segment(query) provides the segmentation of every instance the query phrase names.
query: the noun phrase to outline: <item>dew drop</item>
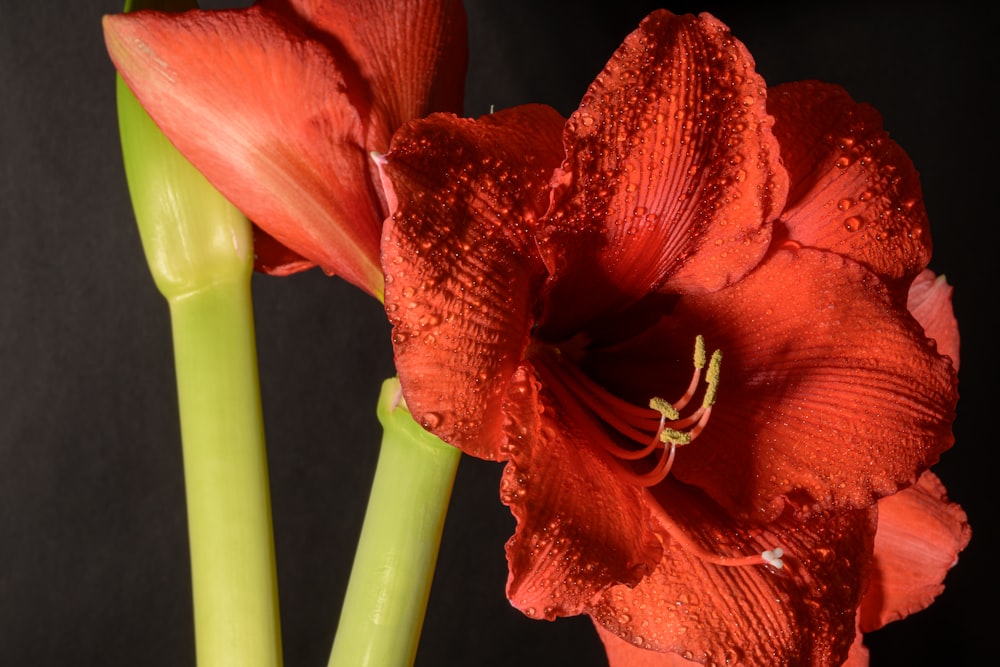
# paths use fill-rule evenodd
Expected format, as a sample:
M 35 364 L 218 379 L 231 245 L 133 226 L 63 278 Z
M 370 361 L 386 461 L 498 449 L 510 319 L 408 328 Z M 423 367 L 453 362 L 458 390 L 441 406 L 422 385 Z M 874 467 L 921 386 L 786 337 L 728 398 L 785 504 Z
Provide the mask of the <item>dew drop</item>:
M 427 429 L 433 429 L 438 427 L 443 420 L 442 416 L 438 413 L 434 412 L 427 412 L 422 415 L 421 420 L 421 425 Z
M 855 232 L 863 228 L 866 224 L 864 219 L 858 216 L 850 216 L 844 220 L 843 224 L 845 229 L 850 232 Z
M 843 198 L 837 203 L 838 209 L 842 211 L 846 210 L 851 207 L 854 203 L 852 199 L 848 198 Z
M 420 326 L 425 327 L 432 327 L 437 326 L 441 321 L 441 317 L 435 314 L 427 313 L 420 317 L 419 322 Z

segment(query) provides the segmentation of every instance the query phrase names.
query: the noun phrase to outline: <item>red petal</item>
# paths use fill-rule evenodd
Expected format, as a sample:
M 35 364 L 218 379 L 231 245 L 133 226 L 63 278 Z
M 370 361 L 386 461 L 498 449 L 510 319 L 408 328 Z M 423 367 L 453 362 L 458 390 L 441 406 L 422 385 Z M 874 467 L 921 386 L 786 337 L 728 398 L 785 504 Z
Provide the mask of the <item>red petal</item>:
M 842 667 L 868 667 L 870 663 L 870 658 L 868 650 L 863 644 L 863 636 L 860 631 L 856 635 L 855 640 L 851 647 L 848 656 Z
M 956 504 L 949 502 L 943 484 L 929 471 L 923 474 L 917 484 L 878 503 L 879 517 L 875 543 L 874 575 L 860 609 L 862 630 L 868 632 L 926 608 L 944 589 L 943 581 L 949 569 L 955 565 L 959 554 L 969 542 L 971 533 L 964 511 Z
M 948 359 L 942 358 L 917 324 L 904 310 L 895 307 L 883 284 L 861 266 L 831 253 L 805 250 L 776 253 L 736 286 L 710 295 L 682 298 L 661 324 L 633 342 L 587 360 L 590 371 L 637 402 L 653 396 L 679 397 L 690 376 L 690 342 L 701 333 L 710 349 L 719 347 L 723 354 L 718 397 L 707 426 L 695 442 L 679 450 L 672 473 L 684 481 L 700 486 L 732 512 L 763 520 L 780 514 L 787 499 L 803 511 L 865 506 L 911 482 L 954 442 L 951 431 L 957 397 L 955 374 Z
M 695 667 L 696 663 L 686 660 L 676 653 L 662 653 L 637 647 L 621 639 L 616 635 L 607 630 L 600 624 L 595 621 L 595 627 L 607 653 L 609 667 Z
M 808 246 L 831 250 L 864 264 L 880 276 L 905 288 L 927 263 L 931 253 L 930 231 L 918 175 L 908 156 L 884 131 L 880 114 L 869 105 L 856 103 L 840 86 L 815 82 L 798 82 L 777 87 L 769 93 L 768 108 L 775 117 L 774 132 L 781 144 L 781 155 L 791 180 L 789 203 L 782 217 L 792 240 Z
M 787 177 L 778 163 L 777 147 L 765 107 L 765 87 L 747 50 L 712 16 L 675 16 L 660 10 L 650 15 L 625 41 L 590 88 L 566 128 L 567 159 L 556 176 L 550 233 L 541 245 L 556 282 L 552 303 L 554 328 L 569 332 L 598 312 L 625 306 L 659 287 L 675 291 L 705 292 L 727 286 L 754 266 L 765 251 L 771 235 L 766 223 L 777 215 L 784 203 Z
M 958 327 L 952 306 L 952 295 L 953 289 L 946 281 L 944 276 L 935 277 L 932 271 L 924 270 L 914 281 L 909 290 L 907 307 L 924 329 L 928 337 L 935 340 L 939 352 L 950 357 L 957 372 L 960 362 L 959 347 L 960 339 Z
M 465 11 L 461 0 L 290 0 L 275 0 L 264 3 L 277 6 L 291 4 L 304 20 L 320 32 L 326 33 L 358 71 L 358 79 L 364 83 L 367 100 L 360 102 L 358 92 L 351 93 L 357 103 L 371 106 L 366 145 L 369 149 L 386 152 L 393 133 L 405 122 L 437 111 L 458 112 L 462 111 L 467 60 L 467 31 Z
M 412 414 L 439 437 L 477 457 L 499 458 L 503 417 L 499 406 L 526 347 L 538 289 L 544 273 L 527 233 L 547 202 L 549 174 L 562 155 L 558 137 L 564 120 L 548 107 L 534 106 L 507 110 L 472 121 L 439 114 L 404 127 L 396 136 L 384 170 L 391 183 L 389 194 L 399 207 L 386 226 L 382 260 L 386 275 L 385 309 L 394 327 L 393 343 L 403 392 Z
M 512 604 L 530 617 L 551 619 L 581 613 L 593 597 L 614 584 L 634 585 L 650 571 L 663 553 L 660 544 L 652 532 L 649 514 L 642 501 L 642 490 L 621 480 L 606 457 L 587 443 L 592 434 L 599 438 L 600 425 L 569 419 L 560 406 L 538 392 L 538 384 L 525 367 L 509 390 L 506 407 L 509 462 L 504 471 L 500 497 L 518 520 L 517 530 L 506 546 L 510 572 L 506 591 Z
M 713 664 L 782 665 L 841 665 L 855 634 L 855 613 L 865 582 L 875 526 L 873 510 L 814 517 L 803 523 L 787 515 L 764 528 L 737 524 L 701 492 L 672 481 L 657 487 L 653 502 L 661 508 L 653 516 L 670 515 L 670 521 L 682 524 L 689 540 L 695 540 L 701 548 L 725 556 L 749 556 L 780 546 L 784 551 L 782 570 L 761 566 L 722 566 L 709 563 L 671 537 L 676 529 L 663 524 L 664 558 L 655 571 L 636 586 L 616 586 L 604 594 L 591 611 L 595 621 L 629 645 L 653 651 L 671 651 L 698 662 Z M 629 665 L 629 650 L 612 646 L 611 666 Z

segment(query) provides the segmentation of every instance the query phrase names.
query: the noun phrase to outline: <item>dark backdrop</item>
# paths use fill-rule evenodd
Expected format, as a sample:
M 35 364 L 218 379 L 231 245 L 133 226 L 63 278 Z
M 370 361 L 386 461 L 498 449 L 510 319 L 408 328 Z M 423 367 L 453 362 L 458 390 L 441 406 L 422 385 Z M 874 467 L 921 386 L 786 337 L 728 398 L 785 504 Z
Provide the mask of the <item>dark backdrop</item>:
M 113 70 L 104 52 L 98 18 L 121 7 L 117 0 L 79 0 L 62 4 L 4 0 L 0 2 L 0 551 L 0 665 L 193 665 L 183 489 L 167 311 L 144 266 L 120 162 L 113 97 Z M 931 609 L 870 637 L 875 665 L 974 665 L 995 652 L 997 578 L 988 559 L 995 546 L 993 387 L 998 370 L 987 318 L 996 306 L 991 276 L 996 267 L 997 136 L 992 94 L 997 82 L 995 18 L 967 8 L 841 1 L 781 6 L 706 0 L 665 5 L 676 12 L 711 10 L 747 44 L 769 84 L 809 77 L 837 82 L 881 110 L 890 134 L 906 148 L 921 172 L 936 246 L 932 267 L 956 285 L 955 306 L 964 335 L 957 445 L 936 468 L 973 523 L 974 540 L 949 578 L 947 591 Z M 271 469 L 286 659 L 290 667 L 324 667 L 373 469 L 379 432 L 373 409 L 380 381 L 393 373 L 387 327 L 377 303 L 339 281 L 314 271 L 288 279 L 254 277 L 260 362 Z M 467 459 L 461 465 L 418 661 L 420 665 L 604 665 L 602 652 L 585 618 L 533 623 L 505 602 L 503 545 L 514 523 L 498 501 L 500 466 Z M 472 50 L 467 111 L 471 116 L 523 102 L 547 102 L 568 114 L 616 45 L 655 4 L 620 0 L 584 10 L 582 2 L 469 1 Z

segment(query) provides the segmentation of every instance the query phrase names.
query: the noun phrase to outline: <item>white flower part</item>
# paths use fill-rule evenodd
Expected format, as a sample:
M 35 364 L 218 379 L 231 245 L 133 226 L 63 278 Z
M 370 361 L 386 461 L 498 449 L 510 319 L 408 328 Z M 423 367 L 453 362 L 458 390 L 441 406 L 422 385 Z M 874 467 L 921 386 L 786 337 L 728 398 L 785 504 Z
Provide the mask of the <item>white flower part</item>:
M 772 550 L 768 550 L 761 553 L 762 559 L 769 565 L 777 569 L 783 569 L 783 562 L 781 559 L 784 554 L 783 550 L 779 547 Z

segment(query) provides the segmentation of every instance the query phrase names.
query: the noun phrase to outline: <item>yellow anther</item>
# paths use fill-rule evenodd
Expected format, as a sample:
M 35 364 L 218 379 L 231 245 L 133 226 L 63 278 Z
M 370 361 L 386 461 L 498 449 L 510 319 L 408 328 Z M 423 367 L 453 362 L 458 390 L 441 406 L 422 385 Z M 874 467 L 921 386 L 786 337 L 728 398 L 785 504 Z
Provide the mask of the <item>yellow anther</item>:
M 721 350 L 716 350 L 713 354 L 709 363 L 706 375 L 706 389 L 702 404 L 706 408 L 710 407 L 715 403 L 720 374 L 721 363 L 722 355 Z
M 694 360 L 694 365 L 697 370 L 700 370 L 704 368 L 706 364 L 706 353 L 703 335 L 697 335 L 695 343 Z
M 676 430 L 668 428 L 664 428 L 661 432 L 659 436 L 660 441 L 664 443 L 671 443 L 675 445 L 684 445 L 689 444 L 692 440 L 692 436 L 690 432 Z
M 657 397 L 653 397 L 649 403 L 649 407 L 658 412 L 666 419 L 671 421 L 679 419 L 679 412 L 672 404 L 664 399 Z

